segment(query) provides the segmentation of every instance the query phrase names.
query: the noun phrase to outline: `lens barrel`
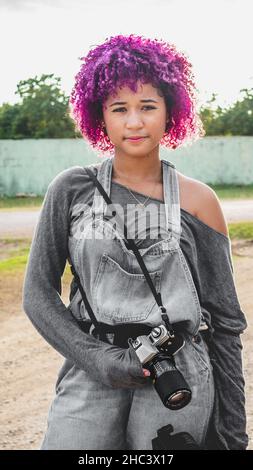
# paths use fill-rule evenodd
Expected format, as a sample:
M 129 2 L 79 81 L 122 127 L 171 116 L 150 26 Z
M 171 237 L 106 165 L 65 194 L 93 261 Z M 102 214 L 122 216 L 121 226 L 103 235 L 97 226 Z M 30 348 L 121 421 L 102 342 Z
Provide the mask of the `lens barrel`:
M 156 356 L 156 361 L 152 365 L 151 369 L 153 373 L 154 381 L 153 379 L 154 386 L 163 403 L 166 408 L 173 410 L 177 410 L 182 408 L 186 406 L 191 400 L 192 393 L 186 381 L 180 371 L 176 368 L 173 360 L 167 357 L 166 359 L 160 355 L 160 358 Z

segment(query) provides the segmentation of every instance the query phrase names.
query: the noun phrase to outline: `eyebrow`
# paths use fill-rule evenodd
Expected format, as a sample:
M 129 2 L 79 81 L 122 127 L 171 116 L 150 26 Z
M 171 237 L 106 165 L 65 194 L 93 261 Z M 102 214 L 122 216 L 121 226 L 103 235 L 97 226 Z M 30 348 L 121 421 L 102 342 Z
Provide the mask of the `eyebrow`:
M 140 100 L 140 102 L 145 102 L 143 103 L 151 102 L 158 103 L 158 102 L 152 99 L 142 99 L 144 100 Z M 109 107 L 116 105 L 120 105 L 127 104 L 127 102 L 123 102 L 123 101 L 121 102 L 116 102 L 112 103 Z

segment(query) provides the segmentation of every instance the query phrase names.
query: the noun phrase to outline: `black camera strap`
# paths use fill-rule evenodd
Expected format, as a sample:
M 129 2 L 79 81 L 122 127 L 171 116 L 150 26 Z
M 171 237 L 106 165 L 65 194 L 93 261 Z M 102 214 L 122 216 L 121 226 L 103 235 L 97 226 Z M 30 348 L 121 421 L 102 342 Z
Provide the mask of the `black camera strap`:
M 166 308 L 163 306 L 160 292 L 157 292 L 138 248 L 132 239 L 126 238 L 127 228 L 125 224 L 123 224 L 124 230 L 124 238 L 127 249 L 131 249 L 135 255 L 149 286 L 154 297 L 161 311 L 161 315 L 170 334 L 172 336 L 174 335 L 174 331 L 166 313 Z M 76 280 L 77 284 L 79 288 L 88 313 L 94 326 L 95 326 L 96 330 L 100 331 L 99 323 L 96 318 L 81 284 L 80 279 L 74 268 L 72 263 L 70 267 L 72 273 Z M 107 204 L 113 204 L 111 200 L 100 183 L 97 178 L 89 168 L 85 168 L 87 172 L 94 182 L 99 191 L 105 200 Z M 119 220 L 122 225 L 122 220 L 118 213 L 117 214 L 115 210 L 112 215 Z

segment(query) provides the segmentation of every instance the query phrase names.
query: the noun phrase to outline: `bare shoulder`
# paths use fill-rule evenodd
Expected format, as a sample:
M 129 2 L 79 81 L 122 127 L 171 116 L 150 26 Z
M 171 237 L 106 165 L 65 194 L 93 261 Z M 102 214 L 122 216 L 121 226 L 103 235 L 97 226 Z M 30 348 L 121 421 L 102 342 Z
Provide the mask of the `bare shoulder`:
M 214 190 L 206 184 L 193 178 L 188 177 L 177 171 L 179 186 L 181 207 L 186 210 L 212 228 L 228 237 L 229 235 L 228 228 L 219 199 Z

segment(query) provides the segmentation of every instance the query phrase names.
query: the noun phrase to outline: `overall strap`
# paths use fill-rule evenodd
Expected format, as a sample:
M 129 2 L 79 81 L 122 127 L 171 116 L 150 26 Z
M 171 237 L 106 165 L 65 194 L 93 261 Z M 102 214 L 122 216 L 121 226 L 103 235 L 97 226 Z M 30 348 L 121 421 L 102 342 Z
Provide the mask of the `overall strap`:
M 180 198 L 179 191 L 179 183 L 177 174 L 175 166 L 173 163 L 163 159 L 162 161 L 163 167 L 163 178 L 164 198 L 166 210 L 165 210 L 167 230 L 172 232 L 174 237 L 180 242 L 181 230 L 182 232 L 181 223 Z
M 105 333 L 103 329 L 100 325 L 96 318 L 83 288 L 78 275 L 74 268 L 73 263 L 71 263 L 70 268 L 73 275 L 75 279 L 82 296 L 86 309 L 94 326 L 95 326 L 95 330 L 93 332 L 94 337 L 98 332 L 99 334 L 99 338 L 104 341 L 107 342 L 107 338 Z
M 128 239 L 125 234 L 127 233 L 127 227 L 123 223 L 124 231 L 124 236 L 126 243 L 127 248 L 132 250 L 135 255 L 140 266 L 143 272 L 153 295 L 161 311 L 162 315 L 161 315 L 165 323 L 167 328 L 171 335 L 175 334 L 174 333 L 172 326 L 169 321 L 168 316 L 166 313 L 166 308 L 163 306 L 160 291 L 158 294 L 152 281 L 142 257 L 139 252 L 138 248 L 132 239 Z M 90 169 L 86 167 L 86 170 L 94 182 L 99 191 L 103 197 L 107 204 L 113 205 L 113 203 L 96 177 Z M 120 222 L 122 225 L 122 220 L 115 210 L 112 214 L 121 221 Z

